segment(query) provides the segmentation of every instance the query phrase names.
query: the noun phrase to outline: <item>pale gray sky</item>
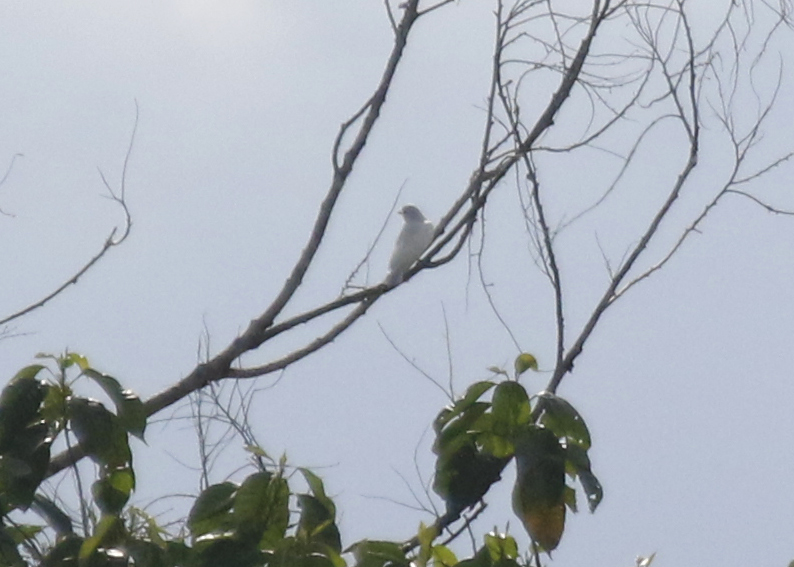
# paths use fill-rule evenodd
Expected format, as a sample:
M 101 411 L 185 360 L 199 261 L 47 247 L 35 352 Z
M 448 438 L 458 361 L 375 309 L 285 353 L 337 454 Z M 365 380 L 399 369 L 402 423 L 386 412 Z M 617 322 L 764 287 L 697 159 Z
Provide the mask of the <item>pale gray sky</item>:
M 389 25 L 381 2 L 200 0 L 77 2 L 4 0 L 0 8 L 0 165 L 22 153 L 0 193 L 0 232 L 0 316 L 15 310 L 49 292 L 98 249 L 122 215 L 103 195 L 98 166 L 113 183 L 118 179 L 138 103 L 141 116 L 126 185 L 134 225 L 129 240 L 56 301 L 13 326 L 22 336 L 0 342 L 0 369 L 6 379 L 40 352 L 78 351 L 146 398 L 190 372 L 205 324 L 216 352 L 268 304 L 302 247 L 331 176 L 330 147 L 339 125 L 371 94 L 392 43 Z M 793 476 L 794 324 L 794 218 L 774 216 L 744 200 L 727 200 L 663 271 L 631 292 L 607 314 L 559 392 L 581 411 L 594 435 L 593 466 L 606 491 L 597 513 L 571 515 L 553 564 L 629 566 L 636 555 L 657 552 L 656 565 L 786 565 L 793 557 L 794 496 L 787 487 Z M 446 398 L 391 349 L 378 324 L 421 366 L 444 382 L 448 371 L 445 310 L 456 389 L 489 376 L 488 365 L 509 366 L 517 351 L 491 311 L 464 255 L 439 270 L 425 272 L 377 304 L 352 330 L 323 351 L 289 368 L 276 386 L 259 394 L 255 422 L 263 447 L 275 456 L 285 450 L 292 464 L 316 467 L 338 504 L 343 540 L 407 538 L 429 517 L 373 496 L 412 502 L 397 470 L 418 490 L 413 452 L 426 479 L 432 473 L 429 426 Z M 328 238 L 291 313 L 335 296 L 372 241 L 404 181 L 401 203 L 414 202 L 434 221 L 467 182 L 479 150 L 493 29 L 490 2 L 464 0 L 420 21 L 385 111 L 333 219 Z M 616 262 L 634 240 L 655 197 L 672 179 L 662 168 L 677 140 L 661 137 L 647 151 L 646 167 L 630 174 L 618 199 L 559 239 L 571 328 L 580 326 L 607 280 L 595 236 Z M 554 332 L 550 288 L 531 262 L 514 188 L 505 183 L 489 207 L 484 269 L 496 302 L 524 349 L 534 353 L 545 370 L 553 365 Z M 151 426 L 147 446 L 136 446 L 140 504 L 163 492 L 194 492 L 198 477 L 181 463 L 198 463 L 189 423 Z M 769 47 L 784 64 L 779 110 L 767 133 L 768 155 L 792 149 L 791 36 Z M 564 197 L 549 206 L 557 218 L 601 176 L 609 158 L 594 155 L 575 169 L 562 163 L 549 181 Z M 528 540 L 508 506 L 511 470 L 476 529 L 482 532 L 507 524 L 524 546 Z M 759 183 L 757 192 L 782 207 L 794 208 L 789 164 Z M 383 277 L 400 220 L 395 214 L 369 265 L 371 283 Z M 727 147 L 703 147 L 703 161 L 720 164 Z M 527 382 L 531 390 L 542 388 L 549 376 L 536 374 Z M 705 195 L 716 181 L 706 170 L 701 179 Z M 262 362 L 293 343 L 266 348 Z M 676 232 L 672 223 L 661 242 L 670 242 Z M 314 337 L 321 327 L 309 327 L 300 336 Z

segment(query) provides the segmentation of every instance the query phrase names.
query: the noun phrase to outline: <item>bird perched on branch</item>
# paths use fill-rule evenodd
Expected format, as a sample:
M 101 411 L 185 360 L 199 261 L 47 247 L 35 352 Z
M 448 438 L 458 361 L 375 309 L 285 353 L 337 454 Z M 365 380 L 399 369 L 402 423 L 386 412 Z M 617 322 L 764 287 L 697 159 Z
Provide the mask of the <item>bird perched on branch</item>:
M 390 261 L 390 270 L 386 280 L 387 284 L 394 285 L 402 281 L 405 274 L 419 258 L 432 242 L 434 233 L 434 227 L 416 206 L 410 204 L 403 207 L 398 213 L 404 217 L 404 225 L 396 241 Z

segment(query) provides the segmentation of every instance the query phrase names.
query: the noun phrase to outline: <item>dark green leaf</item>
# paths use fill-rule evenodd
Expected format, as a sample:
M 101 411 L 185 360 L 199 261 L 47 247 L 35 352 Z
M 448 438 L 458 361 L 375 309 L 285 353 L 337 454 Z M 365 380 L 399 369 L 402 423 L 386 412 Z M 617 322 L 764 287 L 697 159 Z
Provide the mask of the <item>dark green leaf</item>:
M 491 549 L 486 545 L 479 549 L 474 557 L 459 562 L 455 567 L 520 567 L 519 563 L 515 560 L 504 557 L 498 560 L 493 560 Z
M 17 543 L 4 525 L 0 524 L 0 564 L 4 567 L 27 567 L 27 563 L 22 558 L 17 548 Z
M 356 543 L 349 548 L 353 553 L 356 562 L 354 567 L 409 567 L 410 562 L 406 557 L 399 544 L 388 541 L 377 541 L 363 540 Z
M 68 410 L 72 428 L 81 446 L 89 456 L 99 463 L 112 468 L 125 467 L 130 463 L 132 458 L 126 429 L 121 425 L 117 417 L 100 403 L 96 401 L 83 398 L 72 398 L 68 403 Z
M 7 444 L 5 453 L 0 460 L 0 484 L 3 494 L 3 501 L 12 506 L 19 506 L 25 508 L 32 502 L 36 490 L 44 478 L 49 464 L 51 439 L 49 428 L 43 420 L 33 423 L 22 429 L 16 431 L 16 435 Z
M 565 452 L 556 435 L 547 429 L 539 427 L 532 426 L 526 428 L 516 439 L 515 455 L 517 468 L 516 482 L 513 492 L 513 508 L 529 534 L 544 550 L 550 551 L 556 548 L 562 535 L 565 521 Z
M 455 402 L 452 406 L 441 411 L 434 422 L 434 428 L 437 433 L 450 421 L 462 413 L 468 411 L 470 407 L 476 403 L 482 395 L 496 385 L 491 381 L 481 381 L 473 384 L 468 388 L 466 394 Z
M 165 550 L 152 542 L 137 540 L 128 541 L 125 547 L 132 559 L 133 557 L 136 567 L 167 567 L 176 564 L 167 562 L 167 555 Z
M 165 543 L 166 553 L 166 564 L 170 566 L 177 566 L 194 565 L 193 558 L 194 553 L 192 549 L 182 541 L 168 541 Z
M 235 484 L 228 482 L 210 486 L 198 496 L 189 513 L 187 523 L 193 538 L 215 531 L 222 531 L 232 528 L 231 517 L 229 513 L 234 503 L 234 495 L 238 488 Z
M 577 502 L 576 491 L 571 487 L 566 484 L 564 494 L 564 500 L 566 507 L 574 513 L 578 513 L 578 506 Z
M 72 522 L 68 515 L 64 512 L 50 499 L 37 493 L 32 504 L 32 508 L 47 522 L 49 526 L 55 530 L 56 534 L 60 537 L 73 533 L 73 527 Z
M 316 542 L 326 546 L 339 553 L 341 549 L 341 538 L 335 522 L 334 508 L 329 509 L 325 502 L 314 496 L 303 494 L 297 496 L 301 512 L 298 528 L 298 537 L 307 542 Z
M 472 433 L 475 425 L 490 407 L 490 403 L 484 402 L 477 402 L 467 407 L 466 411 L 457 415 L 454 420 L 449 420 L 443 429 L 437 429 L 437 438 L 433 448 L 437 455 L 454 449 L 455 447 L 468 442 L 469 438 L 473 439 Z
M 99 384 L 112 400 L 116 408 L 119 422 L 128 432 L 142 439 L 146 425 L 146 412 L 143 403 L 131 390 L 122 388 L 121 384 L 113 377 L 99 372 L 91 368 L 84 368 L 83 373 Z
M 591 445 L 591 438 L 586 424 L 580 415 L 571 404 L 562 398 L 548 392 L 539 395 L 539 407 L 543 410 L 540 421 L 543 425 L 557 435 L 558 438 L 565 438 L 568 445 L 575 444 L 580 446 L 584 449 L 589 449 Z
M 233 518 L 239 536 L 245 539 L 255 540 L 263 548 L 271 547 L 284 537 L 289 521 L 289 488 L 287 482 L 280 475 L 276 475 L 266 472 L 259 472 L 251 475 L 245 479 L 234 498 Z
M 326 494 L 322 480 L 310 470 L 301 467 L 300 470 L 307 482 L 312 493 L 323 505 L 329 512 L 330 514 L 335 515 L 336 509 L 333 502 Z
M 590 511 L 594 512 L 597 507 L 600 503 L 603 497 L 603 490 L 596 476 L 592 473 L 590 460 L 585 449 L 577 445 L 569 445 L 566 449 L 566 467 L 569 473 L 578 478 L 585 492 Z
M 135 486 L 135 478 L 133 470 L 127 467 L 111 470 L 93 484 L 92 489 L 92 493 L 97 505 L 102 512 L 106 514 L 119 514 L 128 501 Z
M 501 478 L 501 473 L 509 459 L 496 457 L 478 450 L 475 444 L 471 442 L 463 445 L 453 452 L 446 452 L 439 457 L 436 463 L 436 472 L 433 485 L 433 490 L 445 500 L 448 513 L 455 514 L 477 503 L 487 492 L 491 485 Z
M 92 536 L 84 540 L 80 548 L 78 556 L 81 562 L 87 561 L 100 547 L 107 548 L 112 548 L 125 540 L 125 531 L 123 522 L 119 517 L 108 515 L 101 518 L 95 528 Z
M 191 567 L 250 567 L 262 565 L 262 555 L 254 543 L 247 541 L 243 541 L 224 536 L 211 537 L 205 536 L 202 541 L 194 546 Z
M 17 545 L 27 541 L 32 540 L 46 528 L 37 525 L 23 524 L 15 524 L 17 525 L 8 526 L 4 528 L 9 536 L 10 536 Z
M 49 384 L 46 393 L 41 410 L 41 417 L 47 422 L 52 425 L 53 431 L 60 431 L 67 418 L 67 400 L 72 396 L 72 390 L 67 385 L 61 384 Z
M 4 387 L 0 396 L 0 453 L 6 452 L 20 432 L 32 422 L 40 420 L 39 410 L 45 395 L 46 386 L 43 382 L 36 380 L 35 376 L 42 367 L 38 364 L 23 369 Z
M 68 535 L 57 543 L 47 554 L 42 563 L 41 567 L 77 567 L 78 555 L 84 540 L 78 536 L 72 535 Z
M 9 381 L 9 385 L 14 382 L 18 380 L 28 380 L 35 379 L 39 372 L 46 367 L 42 365 L 30 365 L 25 367 L 18 371 L 16 375 Z

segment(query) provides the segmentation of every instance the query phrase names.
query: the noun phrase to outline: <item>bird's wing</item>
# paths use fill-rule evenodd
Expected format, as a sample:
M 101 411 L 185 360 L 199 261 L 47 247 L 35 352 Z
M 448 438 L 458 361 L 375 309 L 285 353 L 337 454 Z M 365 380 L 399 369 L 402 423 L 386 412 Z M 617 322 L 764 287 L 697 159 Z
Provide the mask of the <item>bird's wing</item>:
M 432 240 L 434 229 L 432 223 L 426 221 L 417 223 L 411 222 L 406 223 L 397 239 L 393 253 L 390 262 L 390 273 L 401 275 L 413 265 L 427 248 Z

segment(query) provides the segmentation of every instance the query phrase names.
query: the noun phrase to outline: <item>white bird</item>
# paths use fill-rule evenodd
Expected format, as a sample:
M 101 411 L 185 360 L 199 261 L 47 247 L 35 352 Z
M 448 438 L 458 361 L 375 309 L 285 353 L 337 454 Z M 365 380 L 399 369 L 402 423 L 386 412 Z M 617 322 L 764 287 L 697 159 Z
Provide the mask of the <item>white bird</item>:
M 386 284 L 393 285 L 401 282 L 405 274 L 419 258 L 432 242 L 434 233 L 434 227 L 416 206 L 410 204 L 403 207 L 398 213 L 404 217 L 404 225 L 396 241 L 390 261 L 390 270 L 386 280 Z

